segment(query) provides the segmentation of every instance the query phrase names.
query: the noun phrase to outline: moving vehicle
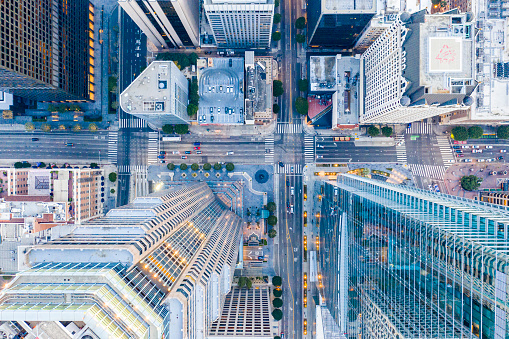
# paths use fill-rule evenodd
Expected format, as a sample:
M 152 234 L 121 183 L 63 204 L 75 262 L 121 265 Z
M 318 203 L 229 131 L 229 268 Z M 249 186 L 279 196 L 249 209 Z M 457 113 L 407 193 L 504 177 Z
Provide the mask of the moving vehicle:
M 180 154 L 180 151 L 172 151 L 172 154 Z
M 160 151 L 161 156 L 162 155 L 165 155 L 167 153 L 164 151 Z
M 200 150 L 200 146 L 196 146 L 195 145 L 194 150 Z
M 39 138 L 32 138 L 32 141 L 39 141 Z
M 290 213 L 293 214 L 294 212 L 294 210 L 293 205 L 290 205 Z
M 464 149 L 468 149 L 471 147 L 467 145 L 462 145 L 461 148 Z M 460 146 L 456 146 L 454 147 L 458 147 Z
M 500 156 L 496 159 L 501 160 L 505 159 L 504 158 L 503 156 Z
M 163 159 L 166 157 L 163 155 L 158 155 L 157 158 L 159 159 Z
M 175 142 L 177 141 L 181 141 L 181 137 L 179 136 L 174 136 L 172 137 L 162 137 L 162 141 L 171 141 Z
M 492 149 L 494 147 L 492 145 L 488 145 L 484 148 L 488 149 Z
M 163 164 L 167 162 L 164 160 L 160 160 L 160 164 L 161 163 Z
M 295 192 L 294 189 L 294 187 L 291 187 L 290 190 L 290 194 L 293 196 Z
M 279 161 L 278 163 L 280 167 L 284 167 L 284 166 L 283 162 Z
M 187 156 L 181 156 L 181 159 L 187 159 Z
M 502 153 L 506 153 L 506 149 L 502 149 L 498 152 Z
M 202 151 L 198 151 L 195 153 L 199 154 L 202 154 Z
M 185 154 L 191 154 L 191 151 L 185 151 Z
M 74 143 L 66 143 L 66 147 L 67 146 L 73 147 L 74 145 Z
M 322 148 L 323 150 L 324 146 L 325 145 L 318 144 L 317 145 L 318 148 Z
M 194 146 L 199 146 L 202 144 L 199 142 L 194 142 Z
M 317 157 L 318 159 L 323 158 L 323 155 L 317 155 Z
M 234 152 L 233 151 L 229 151 L 225 154 L 228 155 L 234 155 Z

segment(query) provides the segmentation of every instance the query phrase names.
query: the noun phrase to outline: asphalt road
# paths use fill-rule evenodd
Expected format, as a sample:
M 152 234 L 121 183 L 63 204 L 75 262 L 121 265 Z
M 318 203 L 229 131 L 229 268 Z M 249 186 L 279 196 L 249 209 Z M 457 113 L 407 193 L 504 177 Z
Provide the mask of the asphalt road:
M 334 142 L 332 138 L 319 138 L 315 143 L 316 162 L 320 163 L 343 162 L 341 163 L 354 162 L 397 162 L 396 149 L 394 146 L 390 147 L 369 147 L 355 146 L 354 142 Z
M 2 146 L 0 149 L 0 159 L 4 159 L 13 161 L 17 160 L 38 161 L 51 162 L 58 161 L 62 162 L 85 161 L 96 162 L 107 159 L 108 153 L 108 131 L 89 132 L 83 131 L 78 133 L 68 132 L 53 132 L 49 133 L 37 132 L 17 132 L 4 132 L 0 133 L 0 142 Z M 67 143 L 73 143 L 73 146 L 66 146 Z M 32 138 L 37 138 L 39 141 L 32 141 Z

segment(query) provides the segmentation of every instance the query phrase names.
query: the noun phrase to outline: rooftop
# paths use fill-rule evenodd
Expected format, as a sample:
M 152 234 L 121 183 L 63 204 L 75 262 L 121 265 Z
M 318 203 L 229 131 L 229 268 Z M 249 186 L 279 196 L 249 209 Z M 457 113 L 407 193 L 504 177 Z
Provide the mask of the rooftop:
M 335 13 L 349 11 L 372 11 L 370 12 L 376 11 L 376 0 L 314 0 L 317 1 L 322 1 L 322 8 L 324 13 Z
M 336 56 L 310 56 L 309 60 L 310 84 L 310 92 L 322 92 L 326 91 L 331 92 L 336 90 Z
M 254 119 L 255 120 L 265 120 L 272 119 L 272 57 L 254 57 L 253 63 L 248 65 L 246 57 L 246 82 L 247 86 L 246 91 L 246 120 Z
M 359 101 L 358 96 L 359 87 L 360 57 L 342 57 L 339 54 L 336 59 L 337 90 L 333 97 L 333 109 L 332 122 L 333 128 L 339 128 L 352 127 L 359 124 Z

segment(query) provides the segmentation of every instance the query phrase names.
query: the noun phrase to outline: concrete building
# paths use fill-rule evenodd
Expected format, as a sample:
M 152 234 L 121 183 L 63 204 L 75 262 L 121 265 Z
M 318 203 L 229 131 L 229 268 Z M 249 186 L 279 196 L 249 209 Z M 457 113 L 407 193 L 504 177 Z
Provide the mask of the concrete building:
M 120 105 L 123 110 L 128 113 L 145 120 L 156 128 L 160 128 L 165 124 L 187 124 L 189 119 L 187 112 L 188 98 L 188 81 L 175 64 L 171 61 L 154 61 L 121 93 L 120 100 Z
M 0 320 L 14 322 L 31 334 L 46 338 L 83 338 L 85 334 L 93 338 L 197 338 L 206 338 L 210 325 L 220 317 L 223 302 L 230 290 L 241 234 L 241 219 L 220 203 L 204 182 L 178 186 L 135 199 L 131 204 L 111 210 L 103 217 L 92 220 L 78 227 L 69 235 L 27 250 L 24 259 L 29 268 L 16 276 L 0 294 Z
M 354 49 L 356 52 L 361 53 L 365 51 L 374 41 L 379 38 L 382 34 L 386 30 L 391 27 L 391 26 L 397 18 L 399 14 L 392 13 L 386 15 L 382 14 L 378 14 L 372 18 L 361 34 L 358 38 L 355 44 Z
M 89 0 L 78 0 L 70 2 L 65 0 L 44 1 L 32 0 L 0 1 L 0 13 L 2 13 L 0 43 L 0 90 L 6 91 L 14 95 L 37 101 L 79 101 L 94 100 L 95 87 L 94 72 L 94 7 Z
M 223 48 L 236 48 L 243 49 L 248 48 L 265 49 L 270 47 L 273 22 L 274 6 L 274 0 L 204 0 L 203 5 L 207 19 L 218 47 Z
M 394 21 L 390 28 L 371 45 L 361 57 L 361 82 L 364 87 L 361 91 L 363 105 L 360 116 L 360 123 L 406 123 L 456 111 L 468 110 L 473 101 L 471 95 L 477 85 L 475 78 L 473 58 L 475 50 L 474 39 L 474 27 L 469 15 L 455 11 L 431 15 L 424 10 L 410 15 L 404 13 Z
M 505 207 L 455 196 L 399 185 L 395 185 L 350 174 L 342 174 L 334 181 L 325 182 L 321 210 L 320 225 L 319 273 L 322 278 L 320 292 L 330 313 L 346 337 L 382 338 L 505 338 L 509 332 L 508 319 L 509 303 L 507 296 L 509 281 L 509 210 Z
M 489 191 L 490 192 L 481 191 L 479 194 L 480 198 L 479 200 L 481 201 L 504 206 L 509 206 L 509 192 L 505 191 L 495 191 L 497 192 Z
M 195 47 L 199 46 L 199 0 L 119 0 L 118 3 L 126 12 L 156 47 L 161 49 Z
M 245 73 L 246 79 L 245 120 L 246 124 L 260 124 L 271 121 L 273 118 L 272 86 L 273 82 L 272 75 L 273 57 L 256 57 L 253 51 L 246 51 L 245 56 Z
M 356 41 L 377 11 L 377 0 L 362 0 L 358 1 L 352 0 L 317 0 L 307 2 L 307 21 L 308 43 L 309 47 L 319 47 L 349 49 L 353 48 Z

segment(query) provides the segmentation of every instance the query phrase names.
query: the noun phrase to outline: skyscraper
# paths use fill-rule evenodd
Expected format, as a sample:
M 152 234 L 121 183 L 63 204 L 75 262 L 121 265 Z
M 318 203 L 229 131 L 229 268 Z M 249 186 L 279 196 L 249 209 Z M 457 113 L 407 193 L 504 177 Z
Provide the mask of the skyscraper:
M 204 0 L 203 6 L 209 23 L 218 47 L 229 48 L 269 48 L 271 40 L 272 26 L 274 11 L 274 0 Z
M 0 25 L 2 32 L 0 36 L 0 89 L 25 98 L 40 101 L 75 101 L 94 100 L 94 6 L 87 0 L 77 0 L 73 1 L 59 0 L 46 1 L 30 0 L 0 1 L 0 11 L 2 18 Z
M 353 47 L 358 37 L 372 18 L 377 12 L 376 1 L 372 0 L 362 0 L 358 1 L 352 0 L 316 0 L 312 1 L 308 1 L 307 10 L 308 45 L 312 47 L 323 47 L 349 49 Z
M 156 47 L 161 49 L 174 48 L 196 47 L 199 46 L 199 0 L 119 0 L 119 4 Z
M 321 293 L 330 312 L 342 332 L 350 337 L 359 336 L 364 338 L 504 338 L 509 334 L 507 318 L 509 307 L 507 296 L 509 265 L 509 211 L 505 207 L 383 182 L 344 173 L 337 181 L 324 183 L 320 225 L 320 267 L 323 283 Z
M 188 81 L 178 68 L 173 61 L 153 61 L 122 93 L 120 97 L 120 104 L 123 110 L 128 113 L 143 119 L 157 128 L 161 128 L 165 124 L 187 124 L 189 117 L 187 113 L 188 95 Z
M 361 108 L 360 123 L 408 123 L 455 111 L 466 111 L 474 102 L 470 96 L 478 84 L 475 77 L 473 57 L 475 53 L 474 34 L 475 28 L 470 15 L 456 11 L 431 15 L 427 14 L 426 9 L 411 15 L 404 13 L 394 20 L 393 24 L 361 55 L 361 83 L 364 87 L 361 91 Z
M 26 251 L 27 270 L 19 274 L 0 295 L 0 320 L 14 321 L 35 334 L 44 331 L 49 338 L 67 338 L 62 333 L 79 333 L 95 338 L 205 338 L 209 327 L 219 316 L 222 303 L 230 288 L 240 240 L 241 219 L 219 202 L 205 183 L 183 185 L 135 199 L 133 203 L 110 211 L 103 217 L 91 221 L 77 228 L 69 235 Z

